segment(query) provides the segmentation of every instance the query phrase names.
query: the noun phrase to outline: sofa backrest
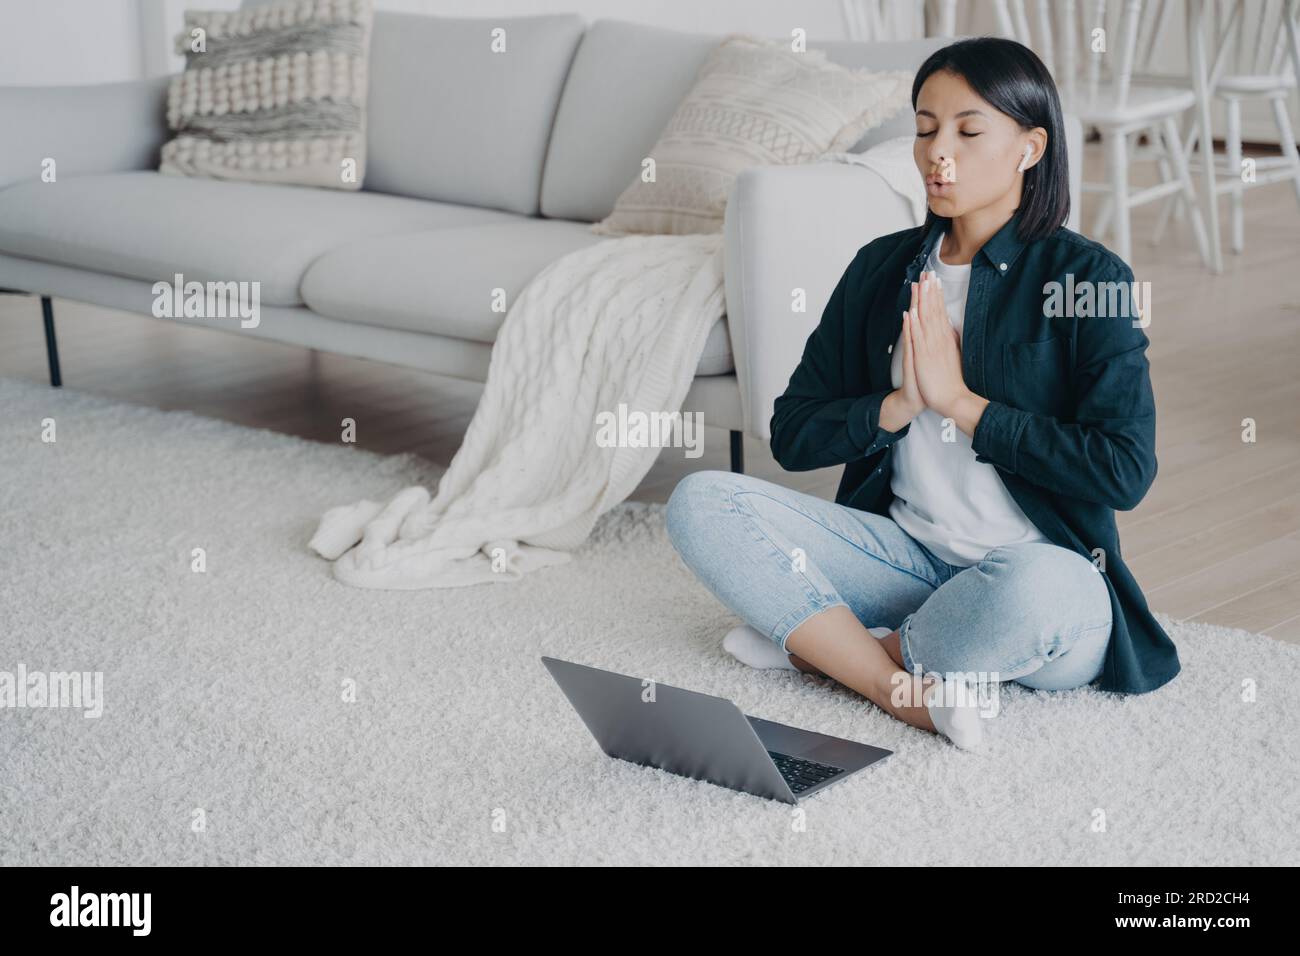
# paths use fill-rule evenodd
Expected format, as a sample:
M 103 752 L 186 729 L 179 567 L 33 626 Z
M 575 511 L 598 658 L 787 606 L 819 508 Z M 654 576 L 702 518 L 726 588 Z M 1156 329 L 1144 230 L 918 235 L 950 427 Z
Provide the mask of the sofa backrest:
M 605 18 L 586 26 L 578 14 L 496 18 L 460 18 L 376 11 L 371 39 L 365 190 L 494 208 L 534 216 L 593 221 L 609 216 L 619 195 L 630 184 L 676 108 L 694 84 L 697 71 L 723 35 L 685 32 Z M 927 56 L 955 38 L 938 37 L 904 41 L 824 41 L 810 44 L 843 66 L 878 70 L 917 69 Z M 863 136 L 852 151 L 915 130 L 910 108 Z M 505 28 L 506 54 L 491 51 L 492 29 Z M 270 0 L 243 0 L 244 7 Z
M 528 215 L 538 215 L 545 152 L 566 76 L 583 31 L 583 20 L 575 14 L 508 18 L 472 19 L 376 12 L 371 43 L 365 190 L 494 208 Z M 506 53 L 493 52 L 491 42 L 495 28 L 503 28 Z
M 584 20 L 575 14 L 480 19 L 443 17 L 375 11 L 370 47 L 366 164 L 363 190 L 493 208 L 537 216 L 546 146 L 568 69 L 584 29 Z M 492 43 L 495 28 L 503 28 L 506 53 L 493 52 Z M 242 0 L 245 7 L 260 5 L 270 0 Z
M 590 25 L 583 36 L 568 74 L 548 147 L 541 191 L 541 214 L 550 217 L 594 222 L 610 214 L 619 195 L 632 181 L 680 102 L 694 85 L 696 73 L 723 36 L 682 32 L 605 18 Z M 810 44 L 810 48 L 824 50 L 830 60 L 848 67 L 878 70 L 918 69 L 929 53 L 953 42 L 953 38 L 937 37 L 906 41 L 876 42 L 836 41 Z M 885 139 L 915 132 L 912 110 L 905 109 L 881 126 L 870 131 L 851 149 L 856 152 Z

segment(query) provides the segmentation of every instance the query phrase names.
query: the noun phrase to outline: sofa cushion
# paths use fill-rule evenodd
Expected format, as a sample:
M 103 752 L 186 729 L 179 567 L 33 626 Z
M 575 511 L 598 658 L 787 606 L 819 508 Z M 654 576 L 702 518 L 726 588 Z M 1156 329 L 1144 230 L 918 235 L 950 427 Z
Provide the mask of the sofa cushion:
M 159 170 L 172 174 L 356 190 L 364 177 L 369 35 L 373 17 L 372 0 L 302 5 L 296 0 L 279 0 L 272 4 L 239 11 L 188 10 L 179 45 L 186 58 L 185 71 L 170 80 L 167 120 L 176 137 L 162 146 Z M 197 32 L 206 36 L 202 49 L 195 50 L 191 39 Z
M 681 32 L 617 20 L 597 20 L 585 32 L 565 84 L 548 149 L 541 194 L 542 215 L 594 222 L 610 215 L 620 194 L 640 172 L 642 159 L 648 155 L 677 108 L 693 86 L 698 71 L 723 36 Z M 878 42 L 812 42 L 810 49 L 824 50 L 830 61 L 854 69 L 916 71 L 930 53 L 952 42 L 952 38 L 936 37 L 919 40 Z M 884 123 L 869 130 L 850 150 L 856 152 L 893 137 L 914 134 L 914 120 L 910 104 Z
M 792 52 L 787 44 L 747 34 L 731 34 L 712 50 L 698 72 L 696 82 L 650 151 L 656 170 L 651 182 L 636 174 L 618 199 L 611 215 L 591 227 L 599 235 L 721 233 L 727 201 L 737 173 L 754 166 L 804 164 L 827 152 L 840 152 L 854 145 L 868 130 L 900 112 L 908 100 L 914 74 L 906 70 L 885 71 L 851 70 L 829 61 L 822 51 Z
M 583 31 L 583 20 L 575 14 L 508 18 L 466 19 L 380 12 L 375 15 L 371 48 L 366 190 L 482 206 L 536 216 L 547 141 L 569 65 Z M 505 52 L 493 52 L 493 30 L 504 30 Z
M 301 305 L 299 283 L 308 266 L 323 253 L 351 239 L 515 219 L 505 212 L 366 193 L 169 176 L 150 171 L 66 177 L 51 185 L 32 179 L 0 190 L 0 252 L 139 279 L 172 281 L 175 272 L 197 281 L 261 281 L 260 298 L 263 305 Z
M 868 42 L 852 41 L 830 41 L 815 43 L 816 48 L 824 51 L 829 60 L 851 69 L 869 69 L 875 71 L 908 70 L 915 74 L 930 54 L 954 42 L 959 37 L 930 37 L 910 40 Z M 915 137 L 915 121 L 909 93 L 908 105 L 883 123 L 869 129 L 848 152 L 861 152 L 882 142 L 902 136 Z
M 632 177 L 640 174 L 641 163 L 695 81 L 697 71 L 722 37 L 689 33 L 614 20 L 598 20 L 588 27 L 575 54 L 558 109 L 548 148 L 541 190 L 541 211 L 544 216 L 593 222 L 607 217 Z
M 359 240 L 334 249 L 313 263 L 302 280 L 303 301 L 320 315 L 395 329 L 444 335 L 489 344 L 494 342 L 506 314 L 492 309 L 495 289 L 502 289 L 507 310 L 534 275 L 559 256 L 607 239 L 591 234 L 586 223 L 517 217 L 513 221 Z M 726 374 L 735 370 L 725 320 L 720 320 L 710 332 L 697 372 L 700 376 Z

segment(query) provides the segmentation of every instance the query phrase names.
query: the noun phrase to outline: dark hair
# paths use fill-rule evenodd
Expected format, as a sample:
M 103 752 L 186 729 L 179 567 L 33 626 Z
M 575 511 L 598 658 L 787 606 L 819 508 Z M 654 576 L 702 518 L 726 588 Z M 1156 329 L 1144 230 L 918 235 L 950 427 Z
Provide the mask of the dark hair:
M 1013 40 L 998 37 L 982 36 L 959 40 L 932 53 L 923 64 L 914 79 L 911 98 L 914 111 L 924 80 L 940 69 L 963 77 L 979 96 L 1027 130 L 1042 126 L 1047 132 L 1047 151 L 1033 167 L 1025 170 L 1018 231 L 1021 241 L 1046 237 L 1067 221 L 1070 209 L 1068 159 L 1062 111 L 1055 82 L 1044 64 L 1031 49 Z M 949 221 L 927 209 L 926 229 L 936 221 Z

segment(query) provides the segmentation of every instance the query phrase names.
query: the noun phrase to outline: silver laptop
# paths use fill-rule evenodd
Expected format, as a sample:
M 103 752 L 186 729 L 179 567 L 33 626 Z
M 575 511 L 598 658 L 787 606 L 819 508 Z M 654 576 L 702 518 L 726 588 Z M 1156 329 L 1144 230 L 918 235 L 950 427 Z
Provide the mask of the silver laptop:
M 604 752 L 610 756 L 791 804 L 848 778 L 852 774 L 891 755 L 893 751 L 745 715 L 729 700 L 544 656 L 541 659 Z

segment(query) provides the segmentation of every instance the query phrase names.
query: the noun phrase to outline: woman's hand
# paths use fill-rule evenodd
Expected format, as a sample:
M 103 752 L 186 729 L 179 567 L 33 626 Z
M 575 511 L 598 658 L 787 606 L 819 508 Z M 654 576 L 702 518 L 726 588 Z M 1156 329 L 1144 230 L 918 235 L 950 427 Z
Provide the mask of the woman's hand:
M 932 272 L 922 273 L 921 283 L 912 283 L 913 299 L 912 319 L 905 324 L 910 331 L 912 353 L 919 392 L 925 405 L 945 417 L 951 417 L 960 401 L 968 392 L 962 373 L 960 344 L 957 332 L 949 320 L 938 280 Z
M 880 426 L 891 432 L 899 431 L 926 407 L 918 387 L 909 330 L 909 313 L 918 307 L 918 287 L 912 283 L 912 299 L 909 311 L 903 313 L 903 328 L 901 336 L 901 385 L 887 396 L 882 404 L 879 421 Z
M 913 283 L 913 302 L 919 301 L 919 308 L 914 308 L 912 318 L 905 322 L 905 334 L 910 334 L 912 355 L 919 389 L 926 406 L 947 418 L 952 418 L 959 429 L 971 437 L 989 401 L 969 390 L 965 383 L 961 368 L 961 352 L 960 337 L 948 318 L 939 282 L 933 273 L 923 273 L 921 284 Z

